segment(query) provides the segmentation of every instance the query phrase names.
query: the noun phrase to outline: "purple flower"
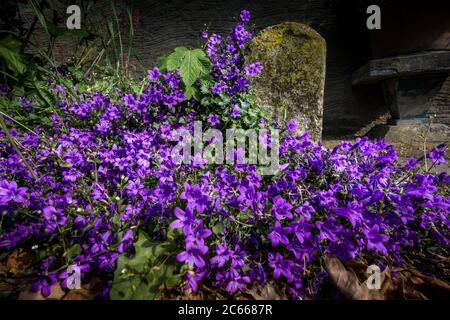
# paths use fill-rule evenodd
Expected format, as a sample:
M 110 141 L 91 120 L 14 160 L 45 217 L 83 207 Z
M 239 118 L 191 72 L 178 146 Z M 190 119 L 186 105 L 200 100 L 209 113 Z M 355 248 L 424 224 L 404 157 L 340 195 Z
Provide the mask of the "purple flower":
M 306 240 L 310 239 L 312 235 L 310 231 L 313 227 L 309 224 L 305 224 L 300 223 L 291 225 L 291 230 L 295 236 L 298 242 L 301 244 L 305 243 Z
M 224 266 L 227 261 L 231 259 L 232 255 L 232 253 L 230 249 L 224 244 L 225 245 L 220 244 L 216 244 L 216 256 L 213 257 L 210 261 L 212 265 L 216 265 L 220 268 Z
M 315 224 L 317 228 L 319 231 L 319 239 L 321 240 L 328 239 L 333 242 L 336 242 L 338 239 L 336 234 L 337 234 L 343 229 L 342 226 L 341 226 L 336 223 L 336 219 L 332 217 L 329 217 L 325 222 L 323 221 L 317 221 Z
M 51 293 L 51 287 L 57 283 L 57 273 L 52 273 L 45 276 L 41 276 L 32 284 L 31 289 L 32 292 L 38 292 L 40 291 L 43 297 L 47 298 Z
M 130 181 L 127 186 L 126 188 L 127 190 L 127 194 L 131 196 L 135 196 L 139 194 L 144 189 L 144 185 L 140 182 L 140 179 L 136 179 L 136 181 Z
M 203 213 L 207 206 L 209 202 L 210 198 L 206 193 L 204 193 L 199 185 L 195 185 L 191 186 L 187 183 L 185 183 L 184 188 L 184 192 L 180 194 L 180 199 L 184 199 L 187 200 L 190 205 L 200 213 Z
M 211 127 L 215 127 L 220 123 L 219 116 L 216 114 L 210 114 L 207 118 L 207 122 L 208 122 L 213 126 Z
M 289 211 L 292 209 L 292 205 L 283 198 L 279 196 L 276 196 L 274 200 L 274 204 L 271 209 L 276 219 L 280 220 L 284 218 L 292 219 L 293 217 L 292 213 Z
M 290 233 L 290 228 L 288 227 L 281 227 L 280 221 L 276 221 L 274 226 L 268 236 L 268 239 L 272 241 L 272 246 L 275 247 L 279 245 L 280 243 L 286 245 L 290 244 L 289 243 L 289 239 L 285 236 Z
M 205 265 L 205 261 L 203 256 L 208 252 L 208 247 L 205 245 L 203 240 L 199 240 L 192 237 L 188 237 L 185 242 L 186 246 L 186 250 L 178 254 L 176 258 L 179 262 L 183 262 L 187 264 L 192 267 L 195 266 L 202 269 Z
M 361 213 L 357 211 L 360 210 L 359 206 L 354 204 L 352 204 L 342 208 L 336 208 L 334 211 L 336 215 L 344 218 L 348 220 L 354 228 L 358 223 L 360 223 L 361 222 L 363 218 L 361 214 Z
M 298 125 L 297 121 L 294 119 L 292 119 L 286 122 L 286 130 L 291 133 L 295 133 L 297 131 Z
M 245 45 L 247 41 L 251 39 L 252 36 L 250 32 L 247 31 L 242 23 L 237 25 L 236 25 L 230 35 L 230 38 L 234 40 L 238 46 L 240 48 L 244 48 Z
M 378 225 L 375 225 L 367 231 L 363 231 L 365 234 L 367 238 L 367 248 L 378 252 L 385 255 L 387 254 L 387 250 L 384 244 L 389 238 L 388 236 L 381 233 L 380 234 L 380 229 Z
M 273 276 L 275 280 L 279 278 L 281 275 L 285 276 L 288 281 L 292 281 L 293 275 L 290 269 L 294 266 L 294 262 L 290 260 L 284 260 L 280 253 L 276 252 L 278 253 L 269 253 L 269 266 L 273 268 L 274 271 Z
M 287 121 L 279 143 L 280 172 L 270 177 L 261 176 L 256 165 L 235 163 L 247 153 L 240 147 L 230 154 L 235 164 L 207 165 L 200 152 L 188 153 L 192 164 L 177 163 L 171 156 L 177 143 L 172 140 L 177 129 L 192 133 L 195 121 L 206 121 L 213 127 L 226 124 L 250 129 L 275 127 L 280 130 L 281 124 L 261 117 L 249 95 L 252 83 L 250 78 L 261 72 L 261 63 L 246 65 L 243 53 L 252 35 L 246 28 L 250 13 L 243 11 L 239 22 L 228 35 L 210 34 L 203 49 L 208 58 L 210 81 L 198 81 L 194 84 L 201 90 L 202 99 L 186 99 L 179 71 L 162 72 L 156 68 L 149 70 L 146 81 L 129 83 L 100 92 L 86 91 L 95 79 L 81 80 L 82 85 L 67 88 L 49 77 L 49 87 L 54 89 L 56 112 L 41 110 L 43 118 L 48 115 L 51 125 L 35 125 L 29 130 L 15 129 L 16 124 L 5 116 L 8 132 L 21 152 L 12 147 L 4 132 L 0 132 L 0 247 L 2 251 L 31 246 L 40 268 L 34 287 L 49 296 L 51 286 L 59 279 L 63 288 L 67 285 L 66 263 L 80 266 L 85 274 L 111 276 L 116 268 L 120 255 L 127 255 L 144 229 L 153 241 L 172 242 L 178 252 L 177 260 L 186 265 L 174 271 L 185 274 L 186 287 L 196 291 L 202 282 L 216 290 L 224 289 L 233 294 L 245 288 L 248 283 L 282 280 L 285 292 L 295 299 L 315 297 L 324 277 L 318 257 L 330 252 L 343 260 L 357 259 L 374 260 L 398 266 L 432 247 L 448 248 L 450 198 L 447 191 L 450 177 L 445 171 L 437 175 L 417 164 L 425 158 L 399 163 L 394 147 L 381 140 L 372 141 L 364 137 L 352 142 L 343 141 L 331 149 L 311 140 L 309 133 L 298 134 L 299 123 L 293 120 Z M 440 144 L 427 155 L 433 165 L 442 163 L 445 157 L 444 146 Z M 272 148 L 276 140 L 259 134 L 259 144 Z M 22 98 L 20 102 L 28 110 L 37 102 Z M 183 230 L 174 240 L 170 228 Z M 104 294 L 108 293 L 111 283 L 107 283 Z M 58 78 L 66 76 L 61 68 Z M 32 165 L 33 175 L 27 167 L 26 163 Z M 38 258 L 50 248 L 45 258 Z
M 111 272 L 115 269 L 116 265 L 116 262 L 119 257 L 119 254 L 114 252 L 107 252 L 107 253 L 99 255 L 97 259 L 99 263 L 97 267 L 101 270 L 103 270 L 106 272 Z
M 231 110 L 230 116 L 233 118 L 236 118 L 240 117 L 241 113 L 239 108 L 237 106 L 233 106 Z
M 228 273 L 228 282 L 226 285 L 225 289 L 228 293 L 232 294 L 238 291 L 239 290 L 245 289 L 246 285 L 246 284 L 250 283 L 251 279 L 248 276 L 242 275 L 236 270 L 235 269 L 231 269 Z
M 231 268 L 244 267 L 245 262 L 244 261 L 244 260 L 247 255 L 246 251 L 242 250 L 240 245 L 236 245 L 233 252 L 232 251 L 231 263 Z
M 263 69 L 263 67 L 261 63 L 260 62 L 256 62 L 245 67 L 245 72 L 247 76 L 252 77 L 252 78 L 257 76 Z
M 198 282 L 202 280 L 205 277 L 206 273 L 207 272 L 200 272 L 188 271 L 186 274 L 187 286 L 185 287 L 192 289 L 193 292 L 197 292 L 198 288 Z
M 58 225 L 63 226 L 67 223 L 67 219 L 61 211 L 61 210 L 57 209 L 52 206 L 46 206 L 42 211 L 43 216 L 46 220 L 46 226 L 50 233 L 54 232 Z
M 15 181 L 10 182 L 6 180 L 1 180 L 0 183 L 0 205 L 4 205 L 9 203 L 10 202 L 20 203 L 25 204 L 26 200 L 26 195 L 28 188 L 24 187 L 18 187 Z
M 431 159 L 434 162 L 432 163 L 436 165 L 447 162 L 445 160 L 445 154 L 444 145 L 440 147 L 442 148 L 435 147 L 428 155 L 427 153 L 427 158 Z
M 295 212 L 299 214 L 301 216 L 300 219 L 306 221 L 310 221 L 312 217 L 311 214 L 315 212 L 315 210 L 313 206 L 312 207 L 308 201 L 307 201 L 304 203 L 295 210 Z
M 195 222 L 195 218 L 192 210 L 190 206 L 187 206 L 184 212 L 181 208 L 174 208 L 174 212 L 175 216 L 179 219 L 174 220 L 170 225 L 170 227 L 174 229 L 183 228 L 183 231 L 185 235 L 187 235 L 191 233 L 191 227 L 194 222 Z
M 28 99 L 24 97 L 20 97 L 19 99 L 19 103 L 21 104 L 23 109 L 27 112 L 31 112 L 32 109 L 34 105 L 34 103 Z
M 148 75 L 147 78 L 148 79 L 152 81 L 157 81 L 161 75 L 161 74 L 156 66 L 155 68 L 151 70 L 147 70 Z
M 196 220 L 194 223 L 192 228 L 191 228 L 189 233 L 188 236 L 192 236 L 196 238 L 196 239 L 200 239 L 202 240 L 209 237 L 212 233 L 211 230 L 203 228 L 203 220 Z
M 132 230 L 128 230 L 123 236 L 118 247 L 117 248 L 117 252 L 120 253 L 121 253 L 129 249 L 133 244 L 134 239 L 134 235 Z
M 222 80 L 220 80 L 220 81 L 213 85 L 212 88 L 212 93 L 217 95 L 224 91 L 227 87 L 227 84 Z
M 417 161 L 414 157 L 410 157 L 407 162 L 405 166 L 405 170 L 411 170 L 415 168 L 419 162 L 420 161 Z
M 251 16 L 249 11 L 245 10 L 242 10 L 240 14 L 240 18 L 242 22 L 247 22 L 249 21 Z

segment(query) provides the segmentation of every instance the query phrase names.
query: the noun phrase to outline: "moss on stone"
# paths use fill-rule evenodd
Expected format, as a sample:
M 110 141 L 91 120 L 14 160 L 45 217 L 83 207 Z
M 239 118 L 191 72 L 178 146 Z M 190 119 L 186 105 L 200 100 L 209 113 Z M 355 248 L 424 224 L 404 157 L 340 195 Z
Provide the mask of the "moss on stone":
M 260 61 L 264 67 L 262 74 L 254 80 L 255 92 L 260 103 L 268 108 L 277 119 L 284 115 L 284 110 L 286 106 L 288 116 L 296 118 L 304 124 L 303 129 L 310 131 L 315 139 L 320 139 L 322 124 L 322 111 L 323 91 L 325 76 L 325 67 L 326 45 L 325 40 L 315 31 L 307 25 L 291 22 L 286 22 L 263 30 L 251 42 L 246 58 L 249 62 Z

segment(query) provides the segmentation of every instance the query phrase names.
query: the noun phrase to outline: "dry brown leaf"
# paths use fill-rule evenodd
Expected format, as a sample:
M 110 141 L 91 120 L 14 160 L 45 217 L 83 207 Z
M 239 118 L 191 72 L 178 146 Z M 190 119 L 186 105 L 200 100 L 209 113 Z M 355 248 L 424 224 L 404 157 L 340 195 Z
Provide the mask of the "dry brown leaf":
M 23 248 L 19 248 L 14 250 L 13 251 L 8 257 L 7 262 L 7 271 L 13 274 L 16 274 L 24 271 L 29 267 L 31 266 L 33 258 L 33 254 L 30 251 L 22 249 Z
M 325 267 L 332 283 L 343 295 L 346 299 L 355 300 L 364 300 L 369 299 L 369 294 L 368 289 L 365 285 L 363 288 L 359 282 L 358 278 L 355 273 L 352 269 L 347 270 L 340 260 L 333 256 L 327 255 L 324 258 Z
M 0 283 L 0 298 L 7 296 L 12 292 L 14 291 L 15 287 L 14 285 L 5 282 L 1 282 L 3 283 Z
M 360 283 L 360 282 L 354 270 L 350 268 L 347 269 L 338 258 L 330 255 L 325 255 L 324 258 L 325 267 L 332 283 L 342 294 L 346 299 L 355 300 L 383 300 L 390 299 L 394 297 L 393 291 L 396 289 L 392 281 L 390 270 L 387 268 L 380 274 L 381 282 L 381 287 L 379 290 L 373 289 L 372 290 L 367 287 L 366 283 Z
M 274 282 L 270 281 L 262 285 L 256 285 L 246 290 L 246 293 L 250 295 L 253 299 L 258 300 L 288 300 L 288 298 L 286 294 L 282 293 Z
M 203 291 L 200 290 L 194 293 L 191 289 L 186 289 L 188 290 L 184 290 L 183 293 L 182 300 L 205 300 L 205 296 L 203 292 Z
M 4 263 L 0 263 L 0 275 L 4 275 L 7 271 L 7 268 L 5 264 Z
M 91 300 L 95 299 L 96 295 L 93 291 L 81 288 L 82 289 L 77 289 L 71 290 L 64 296 L 62 300 Z
M 29 288 L 26 289 L 21 292 L 18 298 L 18 300 L 60 300 L 64 297 L 65 293 L 58 282 L 51 287 L 51 292 L 50 296 L 46 298 L 42 295 L 40 291 L 36 292 L 32 292 Z
M 399 286 L 401 294 L 404 299 L 450 299 L 450 284 L 442 280 L 422 274 L 422 273 L 414 269 L 403 269 L 398 272 L 398 277 Z

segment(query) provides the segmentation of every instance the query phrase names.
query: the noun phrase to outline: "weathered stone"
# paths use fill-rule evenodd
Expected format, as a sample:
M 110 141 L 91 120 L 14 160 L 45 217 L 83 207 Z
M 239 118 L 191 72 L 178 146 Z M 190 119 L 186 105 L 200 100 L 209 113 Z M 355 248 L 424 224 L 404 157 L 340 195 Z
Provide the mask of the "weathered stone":
M 275 119 L 280 120 L 294 118 L 299 122 L 299 130 L 306 130 L 312 135 L 313 139 L 320 140 L 322 132 L 323 99 L 326 67 L 326 42 L 319 34 L 307 25 L 291 22 L 286 22 L 262 30 L 251 42 L 246 58 L 247 63 L 260 61 L 264 68 L 261 74 L 253 80 L 257 100 L 260 105 L 269 110 Z
M 447 78 L 441 87 L 435 95 L 430 100 L 430 110 L 428 111 L 428 115 L 433 118 L 433 123 L 440 123 L 445 124 L 450 127 L 450 73 Z
M 405 160 L 412 156 L 417 159 L 429 152 L 437 145 L 443 143 L 448 144 L 450 141 L 450 126 L 440 123 L 436 123 L 424 122 L 420 120 L 399 120 L 395 125 L 385 124 L 379 124 L 372 128 L 368 134 L 369 138 L 373 139 L 377 139 L 381 138 L 388 143 L 393 145 L 397 152 L 398 156 Z M 450 171 L 449 162 L 433 167 L 435 172 Z M 429 158 L 427 163 L 430 163 Z
M 447 78 L 447 74 L 443 73 L 432 73 L 428 74 L 421 74 L 407 77 L 393 78 L 382 80 L 382 86 L 385 98 L 385 100 L 392 117 L 392 121 L 418 119 L 424 120 L 429 112 L 433 98 L 440 89 Z

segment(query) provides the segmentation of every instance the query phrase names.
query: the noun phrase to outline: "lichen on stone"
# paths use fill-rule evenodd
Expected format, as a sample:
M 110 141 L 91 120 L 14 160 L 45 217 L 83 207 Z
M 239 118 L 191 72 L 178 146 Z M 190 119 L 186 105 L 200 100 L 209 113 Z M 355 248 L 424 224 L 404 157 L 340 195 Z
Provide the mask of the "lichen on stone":
M 300 123 L 300 129 L 309 131 L 316 140 L 320 139 L 322 130 L 323 96 L 325 77 L 326 44 L 324 39 L 315 31 L 307 25 L 293 22 L 286 22 L 262 30 L 252 41 L 245 56 L 248 63 L 259 61 L 263 64 L 264 68 L 260 76 L 253 80 L 257 100 L 260 105 L 268 109 L 275 119 L 282 120 L 286 114 L 288 118 L 296 118 Z

